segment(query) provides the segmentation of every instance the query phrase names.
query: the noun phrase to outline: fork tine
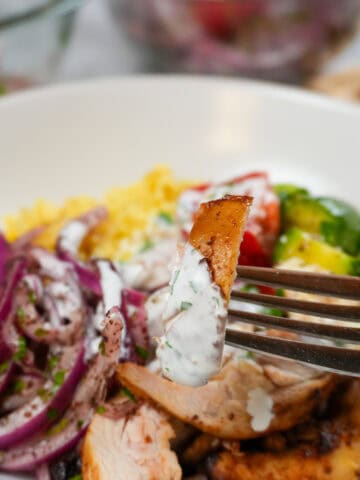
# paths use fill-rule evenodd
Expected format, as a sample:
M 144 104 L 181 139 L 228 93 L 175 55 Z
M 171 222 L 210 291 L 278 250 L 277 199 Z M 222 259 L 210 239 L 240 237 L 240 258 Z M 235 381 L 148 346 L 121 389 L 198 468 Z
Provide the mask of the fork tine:
M 350 327 L 304 321 L 250 312 L 240 311 L 229 309 L 229 319 L 232 320 L 264 327 L 269 327 L 282 330 L 299 333 L 315 337 L 326 338 L 334 341 L 339 340 L 346 340 L 352 343 L 360 343 L 360 328 L 348 328 Z
M 268 337 L 262 335 L 230 329 L 228 326 L 226 333 L 225 341 L 228 345 L 239 348 L 244 348 L 252 351 L 274 355 L 278 357 L 284 357 L 298 361 L 302 363 L 334 372 L 360 377 L 360 350 L 305 343 L 298 341 L 280 338 Z
M 307 301 L 272 295 L 267 295 L 233 290 L 231 294 L 232 299 L 240 300 L 256 304 L 269 306 L 291 311 L 313 315 L 332 319 L 352 321 L 360 321 L 360 306 L 354 305 L 324 304 L 325 303 Z
M 238 277 L 256 284 L 273 286 L 313 293 L 345 298 L 350 299 L 359 300 L 360 284 L 360 278 L 340 275 L 319 274 L 300 271 L 285 270 L 279 269 L 258 267 L 238 266 L 237 269 Z

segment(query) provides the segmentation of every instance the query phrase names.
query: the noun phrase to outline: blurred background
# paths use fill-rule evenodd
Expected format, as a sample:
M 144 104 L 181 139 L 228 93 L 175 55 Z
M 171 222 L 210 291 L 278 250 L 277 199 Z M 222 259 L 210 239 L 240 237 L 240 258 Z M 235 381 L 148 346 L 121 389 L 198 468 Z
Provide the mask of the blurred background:
M 177 72 L 247 77 L 303 85 L 347 98 L 360 98 L 360 0 L 0 0 L 0 95 L 42 84 L 100 76 L 152 72 Z

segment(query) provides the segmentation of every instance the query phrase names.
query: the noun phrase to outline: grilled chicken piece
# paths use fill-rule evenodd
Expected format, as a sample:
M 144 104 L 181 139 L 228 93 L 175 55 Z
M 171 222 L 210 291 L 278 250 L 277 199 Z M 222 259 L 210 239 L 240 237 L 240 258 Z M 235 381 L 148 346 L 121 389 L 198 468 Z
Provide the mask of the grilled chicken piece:
M 86 434 L 82 451 L 82 480 L 178 480 L 182 479 L 182 473 L 175 454 L 170 449 L 170 440 L 174 434 L 165 414 L 146 404 L 142 404 L 133 415 L 116 420 L 108 418 L 103 415 L 95 415 Z
M 225 196 L 224 198 L 201 204 L 196 216 L 189 238 L 180 258 L 172 273 L 168 298 L 163 314 L 164 326 L 164 335 L 160 337 L 157 350 L 157 356 L 160 360 L 164 376 L 176 382 L 193 387 L 204 385 L 221 369 L 227 317 L 227 307 L 236 272 L 236 268 L 243 231 L 252 199 L 246 196 Z
M 202 203 L 195 217 L 193 226 L 190 233 L 189 242 L 194 248 L 200 252 L 207 261 L 211 271 L 213 280 L 220 288 L 226 300 L 229 301 L 235 275 L 235 271 L 239 254 L 239 249 L 249 210 L 252 203 L 252 197 L 244 196 L 231 196 L 227 195 L 224 198 L 204 203 Z
M 288 375 L 289 379 L 288 386 L 279 386 L 271 378 L 265 364 L 260 365 L 248 360 L 233 359 L 226 364 L 221 372 L 205 386 L 195 388 L 176 384 L 149 371 L 145 368 L 131 363 L 125 363 L 117 366 L 117 378 L 119 382 L 129 388 L 134 394 L 154 402 L 174 416 L 204 432 L 223 439 L 246 439 L 258 437 L 270 432 L 285 430 L 305 420 L 319 403 L 328 397 L 335 384 L 334 376 L 307 369 L 308 376 L 303 380 L 299 375 L 296 382 L 293 370 L 287 374 L 286 368 L 282 369 L 278 362 L 275 381 L 285 384 Z
M 256 453 L 249 453 L 243 452 L 239 455 L 224 451 L 209 460 L 208 464 L 210 480 L 344 480 L 358 480 L 360 471 L 360 381 L 354 381 L 342 400 L 339 410 L 340 414 L 331 420 L 318 421 L 308 425 L 297 438 L 292 439 L 293 448 L 287 448 L 278 441 L 279 451 Z

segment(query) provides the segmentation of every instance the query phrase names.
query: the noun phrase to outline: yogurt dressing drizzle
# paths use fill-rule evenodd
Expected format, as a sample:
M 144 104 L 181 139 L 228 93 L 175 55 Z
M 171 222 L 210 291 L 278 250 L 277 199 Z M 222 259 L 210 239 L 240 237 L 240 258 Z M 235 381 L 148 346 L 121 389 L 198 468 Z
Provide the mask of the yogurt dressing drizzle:
M 206 384 L 210 378 L 220 370 L 224 343 L 224 334 L 227 315 L 226 304 L 219 287 L 213 283 L 206 259 L 195 249 L 189 243 L 185 248 L 183 257 L 180 264 L 173 271 L 171 280 L 169 298 L 163 316 L 165 334 L 160 337 L 157 352 L 157 356 L 161 363 L 163 374 L 170 379 L 181 384 L 192 386 L 200 386 Z

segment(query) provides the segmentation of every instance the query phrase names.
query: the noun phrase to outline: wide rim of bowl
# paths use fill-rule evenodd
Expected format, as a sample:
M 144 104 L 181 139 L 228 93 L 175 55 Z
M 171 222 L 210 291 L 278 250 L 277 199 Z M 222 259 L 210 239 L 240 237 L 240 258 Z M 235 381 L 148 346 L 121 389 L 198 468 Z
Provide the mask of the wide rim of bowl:
M 0 18 L 0 30 L 6 29 L 15 26 L 19 25 L 46 15 L 54 15 L 65 14 L 78 8 L 82 4 L 84 0 L 49 0 L 43 5 L 36 6 L 31 8 L 27 9 L 23 12 L 5 16 Z
M 171 74 L 167 75 L 159 74 L 135 74 L 133 75 L 99 77 L 95 79 L 84 79 L 47 85 L 42 85 L 26 90 L 17 91 L 8 95 L 0 96 L 0 116 L 3 107 L 9 108 L 13 105 L 35 101 L 39 98 L 48 97 L 57 97 L 61 95 L 71 95 L 74 99 L 74 95 L 86 96 L 97 90 L 101 90 L 109 88 L 154 88 L 158 87 L 164 88 L 168 87 L 177 88 L 227 87 L 237 89 L 262 96 L 287 101 L 293 104 L 301 104 L 310 107 L 323 109 L 331 113 L 354 115 L 360 122 L 360 104 L 347 100 L 331 97 L 325 94 L 309 91 L 304 88 L 259 80 L 250 80 L 243 78 L 197 75 Z

